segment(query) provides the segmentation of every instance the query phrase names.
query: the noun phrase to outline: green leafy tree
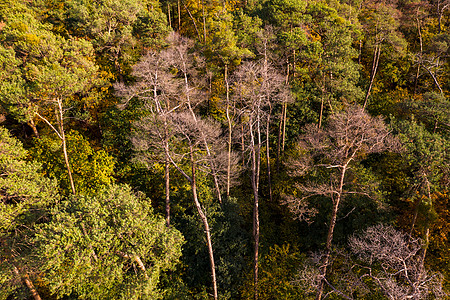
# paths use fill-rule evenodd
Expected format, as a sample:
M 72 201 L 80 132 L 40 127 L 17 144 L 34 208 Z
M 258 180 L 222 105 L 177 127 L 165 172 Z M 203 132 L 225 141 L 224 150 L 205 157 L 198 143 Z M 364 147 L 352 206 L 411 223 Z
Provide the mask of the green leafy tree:
M 79 194 L 91 194 L 112 183 L 113 179 L 115 162 L 113 158 L 104 150 L 94 148 L 86 138 L 76 131 L 70 131 L 66 136 L 67 140 L 69 161 L 73 175 L 74 183 L 76 189 Z M 58 179 L 63 191 L 71 190 L 68 185 L 67 174 L 65 167 L 64 157 L 61 153 L 61 143 L 57 140 L 47 136 L 36 140 L 34 147 L 30 149 L 32 156 L 37 160 L 43 162 L 43 169 L 49 177 Z
M 122 64 L 128 65 L 135 60 L 135 49 L 142 50 L 143 47 L 154 47 L 162 45 L 169 31 L 166 19 L 160 8 L 159 1 L 113 0 L 90 1 L 84 0 L 78 0 L 74 1 L 65 1 L 65 6 L 66 18 L 64 21 L 69 29 L 74 35 L 83 37 L 91 40 L 100 59 L 107 58 L 112 64 L 119 79 L 123 80 L 124 70 Z
M 32 295 L 35 300 L 41 299 L 33 282 L 36 277 L 36 270 L 29 262 L 29 255 L 34 246 L 29 237 L 35 226 L 46 213 L 47 206 L 56 202 L 59 198 L 55 182 L 43 176 L 40 163 L 26 161 L 27 153 L 20 142 L 11 136 L 5 128 L 0 127 L 0 230 L 0 286 L 0 299 L 5 299 L 9 297 L 20 298 Z M 25 284 L 28 290 L 22 289 Z
M 372 59 L 372 65 L 370 69 L 370 77 L 369 84 L 367 88 L 363 107 L 366 107 L 378 70 L 381 54 L 384 51 L 389 49 L 389 55 L 394 56 L 403 53 L 407 45 L 399 29 L 400 23 L 399 25 L 400 12 L 394 5 L 381 2 L 377 3 L 370 3 L 365 6 L 360 15 L 360 20 L 365 33 L 365 46 L 373 52 Z
M 395 123 L 394 129 L 398 132 L 398 137 L 403 144 L 405 149 L 403 155 L 411 174 L 409 181 L 410 188 L 406 192 L 405 196 L 414 202 L 414 213 L 412 217 L 408 218 L 411 222 L 410 227 L 410 235 L 418 224 L 419 233 L 420 232 L 425 242 L 422 254 L 422 263 L 424 263 L 429 242 L 431 226 L 438 217 L 435 210 L 434 205 L 436 198 L 436 194 L 445 191 L 445 182 L 444 178 L 449 175 L 450 167 L 448 154 L 450 146 L 447 139 L 436 133 L 430 133 L 421 125 L 415 122 L 404 121 Z M 417 224 L 419 219 L 421 222 Z
M 51 222 L 39 226 L 34 241 L 38 247 L 37 256 L 44 281 L 52 293 L 60 298 L 66 295 L 76 294 L 80 299 L 160 299 L 163 292 L 157 288 L 160 274 L 173 268 L 181 255 L 181 248 L 184 242 L 182 235 L 174 228 L 167 227 L 163 218 L 154 214 L 149 200 L 134 194 L 129 186 L 111 185 L 90 196 L 72 196 L 58 204 L 52 211 Z

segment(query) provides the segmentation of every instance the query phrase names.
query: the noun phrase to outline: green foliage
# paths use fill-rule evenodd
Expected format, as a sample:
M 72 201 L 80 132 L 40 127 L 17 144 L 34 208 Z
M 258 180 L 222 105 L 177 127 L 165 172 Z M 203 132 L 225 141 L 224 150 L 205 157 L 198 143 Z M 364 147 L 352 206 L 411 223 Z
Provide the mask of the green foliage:
M 261 260 L 259 280 L 260 282 L 259 299 L 306 299 L 303 295 L 303 291 L 298 288 L 294 282 L 296 274 L 302 259 L 297 250 L 288 244 L 280 246 L 278 245 L 271 246 L 268 253 Z M 253 299 L 253 286 L 251 282 L 252 276 L 250 275 L 242 293 L 243 299 Z
M 115 161 L 107 152 L 102 149 L 96 149 L 91 146 L 88 140 L 79 133 L 75 131 L 71 131 L 66 135 L 68 148 L 69 160 L 73 174 L 76 188 L 79 194 L 90 194 L 113 182 L 113 178 Z M 56 140 L 49 137 L 43 137 L 40 139 L 36 139 L 35 144 L 31 151 L 34 158 L 42 162 L 44 170 L 49 177 L 58 179 L 63 190 L 69 192 L 69 184 L 67 172 L 63 156 L 61 152 L 61 144 L 60 139 Z
M 27 152 L 23 148 L 21 143 L 11 136 L 5 128 L 0 127 L 0 245 L 0 287 L 0 299 L 6 299 L 10 296 L 23 299 L 28 295 L 25 291 L 20 278 L 13 272 L 15 268 L 19 270 L 26 269 L 28 264 L 26 258 L 33 246 L 28 239 L 29 233 L 35 225 L 46 213 L 47 206 L 58 201 L 59 197 L 57 193 L 56 182 L 42 176 L 40 163 L 26 161 Z
M 164 219 L 153 214 L 150 201 L 133 194 L 129 186 L 112 185 L 101 190 L 93 196 L 76 196 L 63 201 L 53 209 L 51 223 L 40 225 L 34 241 L 38 244 L 38 257 L 41 261 L 40 269 L 43 273 L 43 279 L 53 293 L 60 298 L 66 295 L 76 294 L 79 299 L 157 299 L 161 297 L 161 292 L 157 287 L 160 273 L 173 268 L 181 255 L 181 247 L 184 242 L 182 236 L 176 229 L 166 227 Z
M 249 248 L 249 236 L 242 227 L 243 223 L 242 217 L 239 215 L 238 206 L 234 198 L 224 200 L 224 204 L 212 203 L 205 205 L 205 209 L 210 225 L 216 263 L 216 268 L 218 284 L 218 290 L 220 294 L 220 299 L 234 299 L 238 298 L 239 292 L 239 287 L 242 283 L 244 269 L 246 265 L 245 260 L 248 254 Z M 192 213 L 193 207 L 189 207 L 184 213 L 174 217 L 175 226 L 182 232 L 186 239 L 186 244 L 183 249 L 183 261 L 185 272 L 183 275 L 184 282 L 196 296 L 194 297 L 200 297 L 201 293 L 209 287 L 211 278 L 209 272 L 205 272 L 209 267 L 208 253 L 205 244 L 205 240 L 201 222 L 196 214 Z

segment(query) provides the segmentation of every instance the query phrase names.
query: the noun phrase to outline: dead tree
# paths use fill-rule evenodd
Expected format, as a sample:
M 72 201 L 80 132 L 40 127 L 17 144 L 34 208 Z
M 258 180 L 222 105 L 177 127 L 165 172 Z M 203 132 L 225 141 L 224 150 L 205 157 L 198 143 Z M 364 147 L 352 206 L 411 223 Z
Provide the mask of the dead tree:
M 175 79 L 175 75 L 171 71 L 171 60 L 173 56 L 173 50 L 170 48 L 159 52 L 150 52 L 133 67 L 132 75 L 136 77 L 136 81 L 133 85 L 127 86 L 122 83 L 116 83 L 114 86 L 117 95 L 123 99 L 121 108 L 126 107 L 131 99 L 136 98 L 142 102 L 144 109 L 150 113 L 145 117 L 137 122 L 135 126 L 137 130 L 135 135 L 131 137 L 132 141 L 137 152 L 136 158 L 144 163 L 149 164 L 159 161 L 164 162 L 165 194 L 166 222 L 168 227 L 170 223 L 170 161 L 166 153 L 169 153 L 171 125 L 169 119 L 170 115 L 182 106 L 182 102 L 179 101 L 178 93 L 180 82 Z M 144 139 L 147 143 L 141 143 Z
M 359 263 L 353 265 L 353 269 L 359 269 L 359 272 L 353 272 L 353 274 L 361 274 L 358 279 L 363 282 L 367 280 L 376 285 L 377 289 L 389 299 L 428 299 L 431 295 L 435 299 L 443 299 L 445 295 L 442 289 L 442 274 L 429 272 L 424 268 L 420 258 L 423 245 L 423 241 L 419 239 L 412 239 L 409 235 L 399 232 L 390 226 L 380 225 L 369 228 L 360 235 L 354 236 L 350 239 L 349 244 L 352 253 L 358 257 Z
M 247 62 L 242 64 L 235 73 L 233 79 L 233 95 L 236 108 L 239 112 L 243 130 L 241 137 L 244 151 L 249 154 L 248 163 L 250 170 L 250 175 L 254 201 L 253 222 L 254 252 L 254 289 L 255 299 L 258 299 L 258 269 L 259 247 L 259 189 L 261 165 L 261 148 L 266 138 L 267 154 L 267 158 L 270 162 L 270 155 L 268 142 L 272 108 L 274 104 L 285 98 L 288 92 L 284 83 L 284 77 L 273 68 L 265 57 L 264 61 L 256 62 Z M 268 171 L 270 175 L 270 165 L 268 165 Z
M 347 177 L 351 173 L 352 165 L 363 159 L 365 155 L 398 148 L 398 143 L 391 136 L 382 119 L 372 117 L 359 107 L 353 106 L 347 108 L 343 111 L 332 115 L 326 127 L 319 129 L 313 125 L 307 127 L 305 134 L 300 137 L 297 147 L 302 154 L 296 159 L 290 162 L 292 175 L 302 175 L 314 170 L 323 169 L 327 171 L 330 177 L 326 182 L 307 182 L 298 186 L 303 196 L 299 198 L 289 198 L 285 201 L 294 213 L 312 213 L 308 208 L 308 199 L 314 196 L 329 197 L 333 204 L 326 241 L 326 247 L 320 269 L 320 281 L 316 299 L 321 299 L 327 270 L 336 222 L 341 202 L 350 194 L 361 194 L 368 197 L 372 197 L 373 193 L 365 188 L 349 181 Z

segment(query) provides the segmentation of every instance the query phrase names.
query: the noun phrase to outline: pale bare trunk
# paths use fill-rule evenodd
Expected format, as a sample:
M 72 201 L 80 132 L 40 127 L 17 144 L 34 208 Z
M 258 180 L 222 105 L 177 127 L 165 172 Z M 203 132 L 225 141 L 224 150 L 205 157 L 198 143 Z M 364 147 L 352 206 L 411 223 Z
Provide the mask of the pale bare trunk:
M 168 159 L 169 158 L 166 158 L 165 165 L 165 199 L 166 219 L 166 224 L 168 228 L 170 225 L 170 163 Z
M 436 86 L 439 90 L 442 95 L 443 93 L 443 91 L 435 75 L 431 70 L 423 65 L 421 66 L 429 73 L 433 80 Z
M 259 227 L 259 187 L 258 189 L 259 184 L 258 159 L 259 153 L 258 149 L 259 145 L 256 145 L 253 130 L 253 120 L 254 119 L 250 118 L 250 129 L 249 129 L 251 137 L 250 136 L 251 148 L 251 160 L 252 164 L 251 171 L 252 172 L 251 181 L 254 199 L 253 222 L 254 251 L 254 299 L 257 300 L 258 298 L 258 280 L 259 262 L 258 264 L 259 256 L 259 234 L 260 236 Z
M 330 256 L 333 237 L 335 225 L 336 223 L 338 210 L 342 195 L 344 183 L 344 179 L 347 167 L 347 163 L 346 165 L 342 166 L 340 177 L 339 187 L 338 192 L 336 198 L 333 202 L 333 208 L 328 231 L 326 245 L 325 256 L 322 264 L 320 268 L 320 283 L 318 288 L 318 292 L 315 300 L 320 300 L 322 296 L 324 287 L 324 280 L 326 276 Z
M 320 130 L 322 123 L 323 114 L 324 102 L 324 96 L 322 93 L 321 104 L 319 118 L 318 127 Z
M 286 132 L 287 114 L 287 102 L 284 103 L 283 121 L 283 125 L 282 140 L 282 153 L 284 153 L 285 147 L 286 136 Z
M 195 113 L 191 105 L 189 93 L 190 89 L 188 78 L 187 75 L 186 66 L 183 62 L 183 67 L 185 86 L 187 98 L 187 102 L 188 108 L 192 116 L 193 120 L 197 123 L 197 118 Z M 222 203 L 222 200 L 220 188 L 219 184 L 215 167 L 211 161 L 210 165 L 217 196 L 219 203 Z M 201 133 L 203 143 L 209 159 L 213 158 L 205 135 L 203 131 Z
M 420 57 L 417 68 L 415 82 L 414 93 L 416 93 L 417 89 L 418 81 L 420 70 L 421 63 L 423 52 L 423 43 L 421 31 L 420 22 L 418 16 L 416 18 L 417 24 L 417 28 L 419 36 L 420 50 Z M 420 11 L 417 11 L 417 16 L 419 12 Z
M 228 127 L 228 139 L 227 144 L 228 142 L 227 157 L 227 183 L 226 192 L 228 198 L 230 194 L 231 176 L 231 166 L 232 134 L 232 124 L 230 114 L 230 106 L 229 91 L 228 70 L 228 66 L 229 65 L 225 64 L 225 73 L 226 95 L 226 115 Z
M 204 212 L 198 199 L 197 191 L 196 186 L 196 171 L 195 162 L 193 156 L 193 150 L 191 147 L 191 156 L 192 172 L 191 185 L 193 196 L 194 202 L 198 213 L 200 217 L 205 229 L 207 246 L 209 255 L 211 271 L 213 290 L 214 299 L 218 299 L 217 282 L 216 278 L 215 265 L 212 245 L 209 224 L 206 216 Z
M 16 275 L 17 276 L 22 279 L 22 280 L 28 288 L 34 299 L 35 300 L 41 300 L 41 298 L 34 285 L 29 277 L 30 276 L 26 273 L 22 276 L 20 273 L 18 268 L 14 265 L 13 266 L 13 270 Z
M 180 0 L 177 1 L 178 18 L 178 30 L 180 33 L 181 29 L 181 9 Z
M 269 112 L 267 116 L 266 133 L 266 147 L 267 167 L 267 174 L 269 193 L 269 198 L 271 202 L 272 200 L 272 187 L 271 172 L 270 153 L 270 142 L 269 138 L 270 128 L 271 106 L 269 109 Z
M 58 112 L 59 114 L 58 119 L 60 130 L 60 132 L 62 143 L 64 158 L 66 166 L 68 173 L 69 180 L 72 191 L 72 192 L 75 196 L 76 192 L 74 182 L 68 156 L 66 142 L 64 127 L 63 122 L 64 124 L 63 115 L 63 111 L 62 102 L 63 101 L 59 100 L 57 101 L 58 105 Z
M 169 23 L 169 27 L 172 28 L 171 12 L 171 7 L 169 2 L 167 3 L 168 17 Z
M 379 62 L 379 60 L 381 52 L 381 45 L 377 45 L 375 48 L 373 62 L 372 69 L 371 78 L 368 89 L 367 90 L 363 107 L 364 108 L 366 107 L 371 91 L 374 81 L 376 75 Z
M 198 37 L 198 40 L 201 41 L 201 37 L 195 20 L 189 9 L 183 1 L 183 4 L 185 8 L 188 13 L 189 16 L 192 21 Z
M 203 26 L 203 30 L 204 42 L 206 45 L 206 38 L 207 34 L 206 29 L 206 20 L 204 4 L 204 0 L 201 1 L 202 9 Z

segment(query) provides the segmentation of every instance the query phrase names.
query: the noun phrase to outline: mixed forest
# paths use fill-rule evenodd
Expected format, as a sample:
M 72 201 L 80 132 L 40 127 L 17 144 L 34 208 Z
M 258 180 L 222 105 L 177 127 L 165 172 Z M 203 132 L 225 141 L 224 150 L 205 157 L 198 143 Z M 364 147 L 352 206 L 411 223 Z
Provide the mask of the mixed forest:
M 0 0 L 0 299 L 440 299 L 447 299 L 450 289 L 450 0 L 36 0 L 30 1 Z

